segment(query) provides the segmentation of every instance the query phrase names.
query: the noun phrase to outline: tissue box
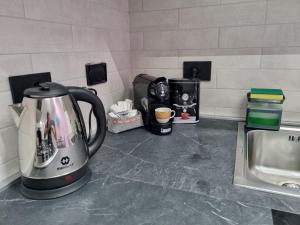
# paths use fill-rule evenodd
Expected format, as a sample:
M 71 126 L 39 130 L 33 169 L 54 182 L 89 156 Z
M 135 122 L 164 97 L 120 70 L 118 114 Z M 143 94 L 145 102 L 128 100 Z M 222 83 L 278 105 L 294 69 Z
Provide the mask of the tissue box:
M 143 126 L 143 122 L 142 117 L 140 112 L 138 112 L 137 115 L 133 116 L 134 117 L 120 116 L 119 118 L 111 117 L 109 114 L 107 117 L 107 122 L 108 130 L 113 133 L 119 133 L 128 130 Z

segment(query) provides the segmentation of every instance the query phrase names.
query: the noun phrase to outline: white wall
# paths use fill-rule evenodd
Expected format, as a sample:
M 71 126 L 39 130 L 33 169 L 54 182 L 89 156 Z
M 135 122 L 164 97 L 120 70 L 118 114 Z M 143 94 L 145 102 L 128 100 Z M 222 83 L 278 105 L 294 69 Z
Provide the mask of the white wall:
M 53 81 L 68 85 L 86 86 L 85 75 L 85 64 L 91 62 L 106 62 L 108 67 L 108 82 L 93 87 L 97 89 L 106 109 L 114 102 L 126 95 L 128 91 L 130 71 L 130 46 L 128 0 L 0 0 L 0 99 L 1 103 L 0 118 L 0 187 L 16 177 L 15 175 L 18 171 L 17 148 L 17 132 L 12 120 L 7 106 L 12 103 L 8 80 L 9 76 L 40 72 L 51 72 Z M 83 110 L 86 115 L 89 109 L 85 104 Z

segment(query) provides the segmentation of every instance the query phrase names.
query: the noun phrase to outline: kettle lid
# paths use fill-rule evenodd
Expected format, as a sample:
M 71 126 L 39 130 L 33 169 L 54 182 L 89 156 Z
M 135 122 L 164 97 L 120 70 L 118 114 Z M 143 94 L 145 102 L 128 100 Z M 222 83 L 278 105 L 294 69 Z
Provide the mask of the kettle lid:
M 68 89 L 64 86 L 60 84 L 52 82 L 44 82 L 46 83 L 42 83 L 38 84 L 38 86 L 24 90 L 24 96 L 29 97 L 38 97 L 47 98 L 63 96 L 68 94 Z

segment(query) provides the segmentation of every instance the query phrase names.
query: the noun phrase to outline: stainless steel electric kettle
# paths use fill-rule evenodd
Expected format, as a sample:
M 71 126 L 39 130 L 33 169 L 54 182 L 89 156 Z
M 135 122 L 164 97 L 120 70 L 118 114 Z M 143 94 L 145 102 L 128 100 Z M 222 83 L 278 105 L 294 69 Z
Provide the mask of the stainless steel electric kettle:
M 59 197 L 72 192 L 83 186 L 90 179 L 90 174 L 87 165 L 89 159 L 100 147 L 105 137 L 106 129 L 106 124 L 105 111 L 101 100 L 93 93 L 87 89 L 76 87 L 68 87 L 55 83 L 48 82 L 40 84 L 36 87 L 31 88 L 24 91 L 24 97 L 21 104 L 10 105 L 10 108 L 18 130 L 19 154 L 19 162 L 21 174 L 21 193 L 27 197 L 35 199 L 45 199 Z M 82 101 L 91 104 L 93 112 L 96 118 L 97 126 L 95 135 L 88 141 L 85 126 L 81 111 L 77 102 Z

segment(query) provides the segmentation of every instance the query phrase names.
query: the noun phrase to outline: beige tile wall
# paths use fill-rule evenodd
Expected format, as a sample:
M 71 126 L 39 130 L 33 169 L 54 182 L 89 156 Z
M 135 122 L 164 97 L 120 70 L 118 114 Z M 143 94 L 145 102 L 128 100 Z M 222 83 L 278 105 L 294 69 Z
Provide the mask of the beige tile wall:
M 227 55 L 228 53 L 238 55 L 242 52 L 242 54 L 261 54 L 264 52 L 276 52 L 277 54 L 300 53 L 299 48 L 295 49 L 290 47 L 300 47 L 300 1 L 296 0 L 162 0 L 130 0 L 130 20 L 132 36 L 132 42 L 133 50 L 139 50 L 156 51 L 158 55 L 163 50 L 177 50 L 178 54 L 182 53 L 187 54 L 187 50 L 196 51 L 201 55 Z
M 286 96 L 286 100 L 284 104 L 284 113 L 283 117 L 285 122 L 300 122 L 300 55 L 243 55 L 221 56 L 167 56 L 163 57 L 134 55 L 132 59 L 133 74 L 146 73 L 156 76 L 164 76 L 168 78 L 182 77 L 182 69 L 184 61 L 212 61 L 212 77 L 210 82 L 201 82 L 200 105 L 200 113 L 202 116 L 215 117 L 221 117 L 233 119 L 244 119 L 246 112 L 246 103 L 247 105 L 246 95 L 251 87 L 274 88 L 282 88 Z
M 283 88 L 287 98 L 284 107 L 284 120 L 291 122 L 300 122 L 300 59 L 300 0 L 162 0 L 131 0 L 129 5 L 130 13 L 132 62 L 133 76 L 143 72 L 158 76 L 175 77 L 182 77 L 182 65 L 184 61 L 212 61 L 212 81 L 201 83 L 200 112 L 203 116 L 235 118 L 245 118 L 246 94 L 250 87 Z
M 91 62 L 106 62 L 108 67 L 108 83 L 95 86 L 98 91 L 106 109 L 114 102 L 124 97 L 127 93 L 130 82 L 128 78 L 131 74 L 130 57 L 130 44 L 128 0 L 0 0 L 0 99 L 2 106 L 0 113 L 0 188 L 17 176 L 18 169 L 17 150 L 17 131 L 10 116 L 7 106 L 12 103 L 8 80 L 8 76 L 50 71 L 54 81 L 67 85 L 85 86 L 85 64 Z M 82 109 L 85 115 L 89 110 L 89 106 L 83 104 Z

